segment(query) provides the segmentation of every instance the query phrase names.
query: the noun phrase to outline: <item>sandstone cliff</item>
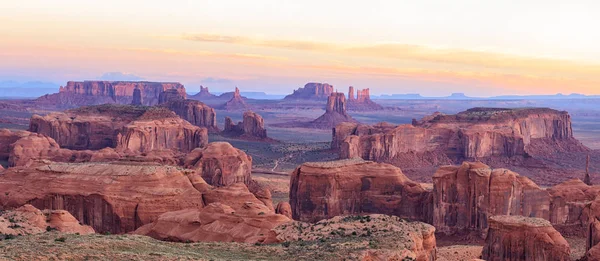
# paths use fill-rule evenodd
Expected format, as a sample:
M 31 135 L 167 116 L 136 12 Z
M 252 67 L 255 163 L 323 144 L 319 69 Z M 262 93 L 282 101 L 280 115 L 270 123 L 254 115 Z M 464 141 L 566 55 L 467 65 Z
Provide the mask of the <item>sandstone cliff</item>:
M 185 92 L 181 93 L 179 90 L 175 89 L 167 89 L 165 90 L 159 94 L 159 97 L 158 104 L 166 103 L 172 101 L 184 100 L 187 96 Z
M 416 168 L 428 166 L 436 166 L 453 163 L 459 163 L 465 160 L 472 160 L 491 161 L 495 159 L 522 158 L 546 154 L 551 149 L 557 152 L 579 152 L 588 150 L 573 138 L 570 115 L 566 112 L 562 112 L 549 109 L 495 109 L 475 108 L 453 115 L 447 115 L 437 114 L 432 117 L 427 117 L 420 121 L 414 121 L 412 125 L 402 125 L 390 130 L 377 131 L 373 134 L 356 133 L 356 129 L 346 127 L 338 129 L 334 133 L 332 148 L 339 148 L 340 158 L 362 157 L 367 160 L 391 163 L 403 168 Z
M 156 105 L 159 101 L 159 95 L 164 91 L 170 89 L 175 89 L 183 96 L 185 96 L 185 87 L 179 83 L 141 82 L 113 81 L 89 81 L 79 82 L 69 81 L 66 86 L 60 88 L 59 93 L 42 96 L 36 100 L 36 104 L 42 105 L 53 106 L 61 108 L 69 108 L 81 106 L 104 104 L 108 103 L 125 104 L 132 104 L 135 89 L 139 89 L 141 94 L 141 100 L 143 105 Z
M 307 83 L 304 87 L 296 90 L 291 94 L 286 96 L 284 99 L 287 100 L 324 100 L 328 98 L 333 92 L 333 86 L 326 83 Z
M 184 99 L 180 99 L 167 102 L 160 105 L 169 109 L 176 113 L 178 116 L 196 126 L 203 127 L 207 128 L 209 132 L 218 132 L 219 130 L 217 126 L 216 114 L 214 109 L 203 103 L 195 100 Z
M 292 173 L 290 185 L 290 201 L 293 219 L 303 221 L 314 222 L 340 215 L 367 213 L 374 213 L 394 215 L 405 218 L 427 221 L 430 211 L 430 195 L 421 185 L 410 180 L 397 168 L 388 164 L 384 164 L 365 161 L 358 159 L 318 163 L 305 163 L 300 166 Z
M 199 146 L 206 144 L 207 140 L 206 129 L 193 126 L 177 117 L 172 111 L 163 108 L 122 105 L 98 105 L 69 110 L 63 113 L 52 113 L 45 116 L 34 115 L 31 120 L 29 130 L 52 138 L 63 148 L 79 150 L 96 150 L 104 148 L 116 148 L 142 151 L 147 152 L 153 149 L 163 149 L 189 151 Z
M 486 243 L 483 249 L 482 258 L 489 261 L 520 261 L 524 260 L 565 261 L 571 260 L 570 255 L 570 247 L 568 243 L 557 230 L 556 231 L 548 221 L 538 218 L 530 218 L 519 216 L 494 216 L 489 219 L 490 228 L 486 239 Z
M 215 186 L 228 186 L 240 182 L 249 185 L 251 181 L 251 176 L 252 158 L 242 151 L 232 146 L 226 142 L 213 142 L 208 144 L 205 148 L 201 148 L 195 149 L 188 154 L 184 160 L 184 167 L 195 170 L 197 174 L 203 178 L 209 184 Z
M 38 234 L 54 230 L 62 233 L 86 235 L 95 233 L 94 229 L 89 226 L 83 225 L 68 212 L 63 210 L 46 210 L 42 211 L 29 204 L 27 204 L 14 210 L 4 211 L 0 214 L 0 234 L 5 235 L 25 235 Z

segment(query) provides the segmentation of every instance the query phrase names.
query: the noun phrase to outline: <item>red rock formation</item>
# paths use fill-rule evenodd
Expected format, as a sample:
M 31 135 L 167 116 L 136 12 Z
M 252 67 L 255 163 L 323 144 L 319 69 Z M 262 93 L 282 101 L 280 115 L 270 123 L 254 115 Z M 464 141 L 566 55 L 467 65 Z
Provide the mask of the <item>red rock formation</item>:
M 214 109 L 207 105 L 201 102 L 194 100 L 182 99 L 170 101 L 160 105 L 165 107 L 175 112 L 178 116 L 196 126 L 203 127 L 207 128 L 209 132 L 217 132 L 219 131 L 216 120 L 216 114 Z
M 370 125 L 348 122 L 344 122 L 337 125 L 333 130 L 332 140 L 331 147 L 334 149 L 339 149 L 341 145 L 348 136 L 352 135 L 359 136 L 363 136 L 370 135 L 387 132 L 395 128 L 397 126 L 384 122 L 378 123 L 374 125 Z
M 135 88 L 133 94 L 133 99 L 131 104 L 137 106 L 143 105 L 143 100 L 141 94 L 141 90 L 139 88 Z
M 530 218 L 519 216 L 494 216 L 489 219 L 489 232 L 486 239 L 486 243 L 483 249 L 482 258 L 489 261 L 546 260 L 566 261 L 570 260 L 570 247 L 568 243 L 559 232 L 554 229 L 550 223 L 546 220 L 538 218 Z
M 225 122 L 223 134 L 227 136 L 231 136 L 238 137 L 251 140 L 272 140 L 267 137 L 267 132 L 264 126 L 264 121 L 262 117 L 258 114 L 254 112 L 250 111 L 246 111 L 243 115 L 243 121 L 235 125 L 229 116 L 225 118 Z
M 23 137 L 29 136 L 29 132 L 25 131 L 11 131 L 7 129 L 0 129 L 0 160 L 5 161 L 9 160 L 10 152 L 11 152 L 10 145 L 18 140 Z
M 353 129 L 348 128 L 349 134 L 337 132 L 333 134 L 340 137 L 349 136 L 339 145 L 341 158 L 361 157 L 367 160 L 391 163 L 403 168 L 410 168 L 462 162 L 464 160 L 484 160 L 496 157 L 502 158 L 535 156 L 544 154 L 551 148 L 565 152 L 586 151 L 587 149 L 573 138 L 570 117 L 567 112 L 561 112 L 549 109 L 490 109 L 476 108 L 454 115 L 439 115 L 419 121 L 415 121 L 413 125 L 401 125 L 384 133 L 357 136 L 349 135 Z M 334 137 L 334 141 L 339 141 L 338 137 Z
M 203 87 L 201 84 L 200 88 L 200 92 L 190 97 L 190 99 L 202 100 L 205 99 L 213 99 L 217 97 L 217 96 L 210 93 L 208 87 Z
M 185 93 L 181 93 L 176 89 L 167 89 L 160 93 L 158 103 L 161 104 L 166 103 L 172 101 L 177 101 L 186 99 L 187 95 Z
M 164 149 L 185 151 L 189 151 L 206 143 L 208 139 L 206 129 L 194 126 L 182 120 L 171 111 L 163 108 L 116 105 L 102 105 L 98 106 L 92 106 L 69 110 L 64 113 L 52 113 L 45 116 L 34 115 L 31 120 L 30 131 L 43 134 L 54 139 L 61 147 L 70 149 L 83 150 L 89 149 L 96 150 L 109 147 L 136 152 L 147 152 L 151 150 L 160 150 Z
M 236 209 L 221 203 L 212 203 L 202 209 L 189 209 L 165 213 L 159 216 L 155 222 L 141 227 L 134 232 L 136 234 L 145 235 L 162 240 L 185 242 L 230 242 L 261 243 L 266 240 L 271 230 L 279 225 L 291 221 L 287 217 L 262 210 L 254 205 L 246 205 L 242 208 Z
M 286 96 L 284 99 L 287 100 L 324 100 L 328 98 L 333 92 L 333 86 L 326 83 L 307 83 L 304 87 L 296 90 L 291 94 Z
M 430 213 L 430 194 L 421 185 L 410 180 L 397 168 L 388 164 L 376 163 L 354 159 L 329 162 L 313 163 L 305 163 L 300 166 L 292 173 L 290 188 L 290 202 L 293 218 L 301 221 L 314 222 L 340 215 L 363 213 L 377 213 L 394 215 L 415 220 L 427 220 Z
M 84 224 L 91 225 L 97 232 L 125 233 L 152 222 L 162 213 L 184 209 L 203 208 L 202 194 L 193 185 L 187 175 L 193 173 L 184 171 L 179 168 L 149 163 L 124 163 L 49 163 L 27 168 L 19 167 L 11 168 L 3 172 L 0 179 L 0 209 L 12 209 L 26 204 L 30 204 L 40 209 L 63 209 L 68 211 Z
M 184 160 L 184 166 L 188 168 L 196 170 L 196 173 L 204 179 L 209 184 L 215 186 L 228 186 L 238 182 L 248 185 L 251 180 L 251 174 L 252 158 L 242 151 L 232 146 L 226 142 L 213 142 L 208 144 L 205 148 L 201 148 L 195 149 L 188 154 Z
M 59 93 L 42 96 L 36 100 L 36 104 L 55 106 L 61 108 L 69 108 L 81 106 L 103 104 L 108 103 L 127 104 L 131 104 L 133 100 L 133 95 L 136 88 L 140 90 L 143 104 L 151 106 L 158 104 L 160 93 L 168 89 L 176 89 L 181 95 L 185 97 L 185 87 L 179 83 L 140 82 L 135 82 L 117 81 L 113 82 L 107 81 L 91 81 L 77 82 L 69 81 L 66 86 L 60 88 Z
M 348 105 L 348 110 L 353 111 L 366 111 L 383 110 L 382 106 L 374 102 L 370 98 L 370 93 L 369 89 L 357 90 L 357 98 L 354 97 L 354 87 L 350 86 L 349 88 Z
M 287 202 L 279 202 L 275 210 L 276 213 L 279 214 L 283 215 L 291 219 L 292 218 L 292 214 L 291 205 Z
M 73 217 L 69 212 L 62 210 L 46 210 L 42 211 L 28 204 L 27 204 L 14 210 L 4 211 L 0 217 L 0 234 L 9 235 L 22 235 L 37 234 L 47 232 L 48 228 L 63 233 L 86 235 L 95 233 L 94 229 L 89 226 L 81 225 L 78 220 Z
M 233 97 L 222 106 L 222 109 L 229 110 L 245 110 L 249 108 L 249 107 L 244 100 L 240 94 L 239 90 L 236 86 L 234 94 L 233 92 Z
M 308 124 L 310 127 L 317 128 L 322 128 L 324 129 L 329 128 L 333 128 L 339 124 L 343 122 L 358 122 L 351 117 L 351 116 L 347 114 L 346 109 L 346 102 L 345 97 L 343 93 L 332 93 L 329 97 L 327 102 L 326 111 L 323 115 Z
M 204 147 L 208 142 L 208 134 L 207 129 L 191 125 L 190 123 L 175 116 L 171 118 L 166 118 L 143 120 L 137 120 L 125 125 L 117 136 L 117 142 L 116 149 L 120 151 L 125 151 L 140 152 L 144 153 L 156 150 L 171 150 L 185 152 L 189 152 L 197 148 Z

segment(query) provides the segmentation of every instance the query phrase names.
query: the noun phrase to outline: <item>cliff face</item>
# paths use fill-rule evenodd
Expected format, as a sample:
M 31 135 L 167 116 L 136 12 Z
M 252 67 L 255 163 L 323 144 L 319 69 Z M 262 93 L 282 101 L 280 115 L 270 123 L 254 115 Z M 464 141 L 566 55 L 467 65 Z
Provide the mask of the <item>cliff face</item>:
M 59 93 L 42 96 L 35 101 L 43 105 L 53 105 L 59 107 L 72 107 L 110 103 L 123 104 L 132 104 L 135 90 L 140 90 L 142 104 L 150 106 L 155 105 L 159 103 L 159 97 L 162 92 L 169 89 L 175 89 L 180 95 L 185 96 L 185 89 L 183 85 L 179 83 L 141 82 L 115 81 L 87 81 L 81 82 L 69 81 L 66 86 L 60 87 Z
M 166 103 L 172 101 L 176 101 L 183 100 L 188 96 L 184 93 L 180 93 L 179 90 L 175 89 L 167 89 L 159 94 L 159 99 L 158 104 Z
M 372 213 L 387 214 L 415 220 L 427 220 L 430 212 L 428 208 L 431 194 L 418 184 L 411 181 L 403 174 L 401 170 L 388 164 L 369 162 L 355 159 L 317 163 L 305 163 L 296 169 L 292 174 L 290 188 L 290 201 L 293 219 L 302 221 L 313 222 L 341 215 Z
M 470 110 L 454 115 L 445 115 L 437 114 L 431 117 L 427 117 L 420 121 L 414 121 L 412 125 L 401 125 L 391 130 L 385 130 L 372 134 L 358 133 L 355 129 L 342 127 L 334 132 L 332 148 L 340 148 L 340 158 L 364 157 L 363 159 L 395 163 L 404 168 L 402 157 L 409 153 L 419 155 L 434 153 L 437 159 L 447 158 L 453 162 L 460 162 L 464 160 L 477 160 L 494 157 L 530 156 L 546 152 L 538 148 L 540 144 L 550 145 L 556 142 L 566 142 L 568 146 L 556 146 L 560 149 L 581 151 L 587 149 L 573 138 L 570 115 L 566 112 L 562 112 L 549 109 L 485 109 L 479 108 Z M 341 136 L 346 138 L 341 142 Z
M 296 90 L 291 94 L 286 96 L 284 99 L 289 100 L 324 100 L 328 98 L 333 92 L 333 86 L 326 83 L 307 83 L 304 87 Z
M 175 112 L 178 116 L 196 126 L 203 127 L 207 128 L 209 132 L 218 132 L 219 130 L 217 125 L 216 116 L 215 110 L 209 106 L 201 102 L 195 100 L 183 99 L 178 99 L 161 104 L 161 106 L 165 107 Z
M 30 131 L 42 134 L 52 138 L 63 148 L 79 150 L 96 150 L 108 147 L 141 152 L 157 149 L 166 149 L 188 151 L 207 143 L 207 133 L 205 128 L 196 127 L 181 119 L 171 111 L 164 108 L 127 106 L 123 105 L 101 105 L 78 108 L 61 113 L 54 113 L 44 116 L 34 115 L 31 120 Z
M 566 261 L 571 260 L 570 255 L 570 247 L 568 243 L 557 230 L 553 228 L 549 222 L 543 219 L 518 216 L 495 216 L 490 218 L 490 228 L 482 254 L 483 260 L 496 261 L 538 260 L 559 261 Z

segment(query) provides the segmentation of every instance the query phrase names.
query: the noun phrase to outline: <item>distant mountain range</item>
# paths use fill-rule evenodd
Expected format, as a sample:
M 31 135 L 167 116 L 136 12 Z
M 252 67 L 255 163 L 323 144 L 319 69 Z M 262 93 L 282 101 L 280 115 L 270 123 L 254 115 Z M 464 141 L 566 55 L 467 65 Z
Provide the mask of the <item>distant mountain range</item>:
M 471 97 L 467 96 L 463 93 L 454 93 L 449 96 L 437 97 L 426 97 L 419 94 L 395 94 L 387 95 L 389 94 L 379 95 L 371 95 L 371 99 L 377 99 L 418 100 L 424 99 L 447 100 L 544 100 L 567 99 L 581 99 L 600 98 L 600 95 L 594 95 L 572 94 L 566 95 L 562 94 L 548 95 L 510 95 L 487 97 Z

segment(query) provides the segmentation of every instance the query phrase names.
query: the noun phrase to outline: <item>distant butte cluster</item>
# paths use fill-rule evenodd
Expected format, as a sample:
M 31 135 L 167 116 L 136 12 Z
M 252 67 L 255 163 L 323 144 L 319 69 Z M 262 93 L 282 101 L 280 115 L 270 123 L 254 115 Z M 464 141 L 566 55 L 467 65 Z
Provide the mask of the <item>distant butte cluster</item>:
M 297 89 L 291 94 L 286 96 L 283 100 L 326 100 L 334 91 L 333 86 L 327 83 L 316 83 L 308 83 L 302 88 Z
M 370 99 L 370 92 L 369 88 L 363 89 L 362 90 L 358 89 L 356 92 L 356 98 L 354 95 L 354 87 L 350 85 L 348 93 L 348 110 L 353 111 L 367 111 L 384 110 L 383 106 L 380 105 L 374 102 Z

